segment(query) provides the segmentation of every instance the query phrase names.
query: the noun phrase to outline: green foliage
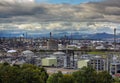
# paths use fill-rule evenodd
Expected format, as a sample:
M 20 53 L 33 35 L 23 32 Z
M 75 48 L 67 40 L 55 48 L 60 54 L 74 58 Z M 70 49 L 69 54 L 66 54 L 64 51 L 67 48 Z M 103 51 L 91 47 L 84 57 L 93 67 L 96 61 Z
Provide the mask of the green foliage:
M 52 74 L 49 78 L 48 77 L 47 83 L 76 83 L 74 81 L 74 77 L 73 76 L 68 74 L 64 75 L 59 71 L 60 72 Z
M 97 75 L 95 71 L 92 67 L 88 67 L 87 69 L 87 67 L 83 67 L 82 69 L 78 71 L 73 73 L 73 75 L 75 79 L 76 82 L 74 83 L 95 83 L 96 81 L 96 75 Z
M 88 52 L 88 54 L 99 55 L 106 55 L 108 53 L 109 55 L 109 52 L 101 51 L 90 51 L 92 52 Z
M 98 82 L 97 80 L 97 83 L 113 83 L 113 80 L 111 75 L 108 75 L 110 74 L 106 71 L 101 71 L 103 72 L 99 72 L 97 78 Z
M 44 69 L 33 65 L 25 64 L 21 67 L 19 66 L 11 66 L 7 64 L 8 65 L 4 64 L 1 64 L 0 67 L 0 83 L 46 83 L 46 81 L 48 77 L 48 76 L 45 70 Z
M 82 69 L 78 71 L 73 73 L 73 76 L 75 80 L 75 83 L 112 83 L 113 81 L 111 80 L 113 80 L 110 74 L 107 72 L 106 71 L 100 72 L 97 73 L 92 67 L 86 67 L 82 68 Z
M 97 72 L 91 67 L 84 67 L 80 70 L 75 72 L 72 74 L 67 74 L 63 75 L 60 71 L 57 73 L 55 73 L 49 76 L 48 75 L 45 69 L 43 68 L 28 64 L 24 64 L 24 65 L 20 67 L 21 66 L 10 66 L 10 65 L 6 63 L 4 64 L 0 64 L 0 83 L 115 83 L 120 83 L 120 80 L 119 79 L 115 79 L 114 82 L 113 81 L 113 80 L 111 76 L 110 74 L 109 76 L 109 73 L 105 71 L 101 72 Z
M 67 74 L 63 76 L 62 83 L 75 83 L 74 78 L 71 74 L 69 74 L 71 75 Z
M 120 78 L 119 77 L 115 77 L 117 78 L 114 78 L 114 82 L 112 83 L 120 83 Z
M 50 76 L 47 81 L 47 83 L 61 83 L 63 76 L 63 75 L 60 71 L 57 73 L 55 73 Z

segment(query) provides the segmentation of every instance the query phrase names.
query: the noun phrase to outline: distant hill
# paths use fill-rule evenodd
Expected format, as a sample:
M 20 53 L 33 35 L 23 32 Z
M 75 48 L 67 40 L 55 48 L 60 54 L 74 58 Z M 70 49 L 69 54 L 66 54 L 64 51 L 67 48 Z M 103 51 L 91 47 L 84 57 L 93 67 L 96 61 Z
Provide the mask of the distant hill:
M 102 39 L 109 38 L 113 38 L 115 36 L 113 34 L 103 33 L 95 33 L 97 34 L 93 34 L 89 37 L 95 39 Z
M 99 33 L 91 34 L 87 34 L 73 33 L 75 34 L 71 33 L 73 34 L 65 32 L 60 32 L 62 33 L 57 33 L 53 34 L 53 37 L 56 38 L 62 38 L 75 39 L 103 39 L 110 38 L 114 38 L 114 35 L 113 34 L 105 33 Z M 0 34 L 0 37 L 21 37 L 19 36 L 23 34 L 14 34 L 7 33 L 3 34 Z M 33 36 L 29 35 L 28 36 L 28 37 L 32 37 L 36 38 L 40 37 L 41 39 L 42 37 L 49 38 L 49 33 L 45 34 L 38 34 L 40 35 L 36 34 L 32 35 Z M 119 38 L 120 36 L 120 34 L 119 34 L 115 37 Z
M 68 34 L 67 36 L 70 40 L 71 38 L 74 39 L 103 39 L 110 38 L 114 38 L 114 34 L 105 33 L 101 33 L 89 34 L 83 34 L 73 33 L 75 34 L 70 35 L 72 34 Z M 120 34 L 115 37 L 119 38 L 120 36 Z M 59 37 L 58 35 L 57 37 Z

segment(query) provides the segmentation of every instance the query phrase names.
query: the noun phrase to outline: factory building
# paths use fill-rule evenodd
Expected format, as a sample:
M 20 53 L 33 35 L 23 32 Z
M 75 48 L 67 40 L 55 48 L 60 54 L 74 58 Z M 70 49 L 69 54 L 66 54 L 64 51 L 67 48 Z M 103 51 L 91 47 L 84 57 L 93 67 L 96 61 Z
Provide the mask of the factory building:
M 91 66 L 98 71 L 101 71 L 106 69 L 106 63 L 104 59 L 98 56 L 97 56 L 92 59 L 90 59 L 89 63 L 88 61 L 88 66 Z
M 111 63 L 110 66 L 110 73 L 111 75 L 120 74 L 120 63 L 114 62 L 115 63 Z
M 86 55 L 82 56 L 82 57 L 77 63 L 77 67 L 80 68 L 81 68 L 85 66 L 87 67 L 88 66 L 94 67 L 92 68 L 98 71 L 106 70 L 106 63 L 105 59 L 100 57 L 101 56 L 96 56 L 86 57 Z M 84 57 L 86 58 L 83 58 Z
M 71 63 L 70 61 L 70 57 L 71 56 L 68 55 L 64 56 L 64 68 L 69 68 Z
M 42 61 L 42 66 L 54 67 L 57 66 L 57 59 L 55 58 L 43 58 Z
M 77 67 L 80 69 L 84 67 L 87 67 L 88 66 L 88 62 L 91 60 L 79 60 L 77 64 Z
M 48 39 L 47 44 L 47 50 L 58 50 L 58 41 L 52 38 L 52 33 L 50 31 L 50 39 Z
M 49 39 L 47 42 L 47 50 L 58 50 L 58 42 L 57 41 L 53 39 Z

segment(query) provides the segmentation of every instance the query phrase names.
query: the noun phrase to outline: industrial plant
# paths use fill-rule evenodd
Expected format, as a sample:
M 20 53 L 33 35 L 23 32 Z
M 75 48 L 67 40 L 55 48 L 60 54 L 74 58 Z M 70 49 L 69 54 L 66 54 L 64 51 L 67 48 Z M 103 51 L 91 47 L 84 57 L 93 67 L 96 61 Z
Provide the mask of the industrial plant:
M 37 66 L 41 66 L 46 68 L 48 72 L 54 73 L 56 69 L 64 70 L 62 72 L 66 73 L 70 73 L 72 72 L 80 69 L 84 67 L 88 67 L 90 66 L 97 71 L 107 71 L 112 75 L 114 75 L 120 73 L 120 59 L 118 51 L 120 48 L 120 47 L 119 43 L 114 44 L 114 42 L 107 41 L 103 40 L 89 40 L 85 39 L 81 40 L 67 39 L 56 39 L 53 37 L 51 31 L 50 33 L 50 37 L 46 39 L 37 38 L 27 38 L 23 37 L 15 38 L 0 38 L 0 63 L 4 63 L 6 62 L 10 64 L 11 65 L 21 65 L 26 63 L 28 64 L 32 64 Z M 66 70 L 67 68 L 67 72 Z M 71 72 L 69 72 L 70 70 Z M 115 42 L 115 39 L 114 40 Z

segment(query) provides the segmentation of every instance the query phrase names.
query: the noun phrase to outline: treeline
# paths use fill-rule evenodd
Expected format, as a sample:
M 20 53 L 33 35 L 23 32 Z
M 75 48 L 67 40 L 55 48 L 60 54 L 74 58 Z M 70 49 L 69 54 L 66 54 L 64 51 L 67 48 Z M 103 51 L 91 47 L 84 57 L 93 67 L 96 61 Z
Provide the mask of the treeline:
M 45 69 L 41 67 L 42 68 L 32 65 L 28 64 L 24 64 L 23 66 L 14 65 L 16 66 L 10 66 L 9 64 L 5 63 L 4 64 L 0 64 L 0 83 L 46 83 L 46 82 L 48 78 L 48 74 L 47 74 Z
M 10 64 L 4 63 L 4 64 L 0 64 L 0 83 L 120 83 L 119 79 L 114 80 L 110 74 L 108 72 L 104 71 L 100 72 L 96 72 L 93 68 L 89 67 L 85 67 L 80 70 L 75 72 L 71 74 L 63 74 L 59 71 L 58 73 L 55 73 L 51 75 L 48 75 L 45 69 L 41 67 L 33 66 L 35 65 L 25 64 L 21 66 L 16 65 L 12 66 L 8 65 Z
M 78 71 L 73 73 L 74 74 L 64 75 L 60 72 L 56 73 L 52 75 L 48 78 L 47 83 L 113 83 L 113 79 L 111 75 L 107 72 L 105 71 L 101 72 L 97 72 L 91 67 L 86 67 L 82 68 L 82 69 Z

